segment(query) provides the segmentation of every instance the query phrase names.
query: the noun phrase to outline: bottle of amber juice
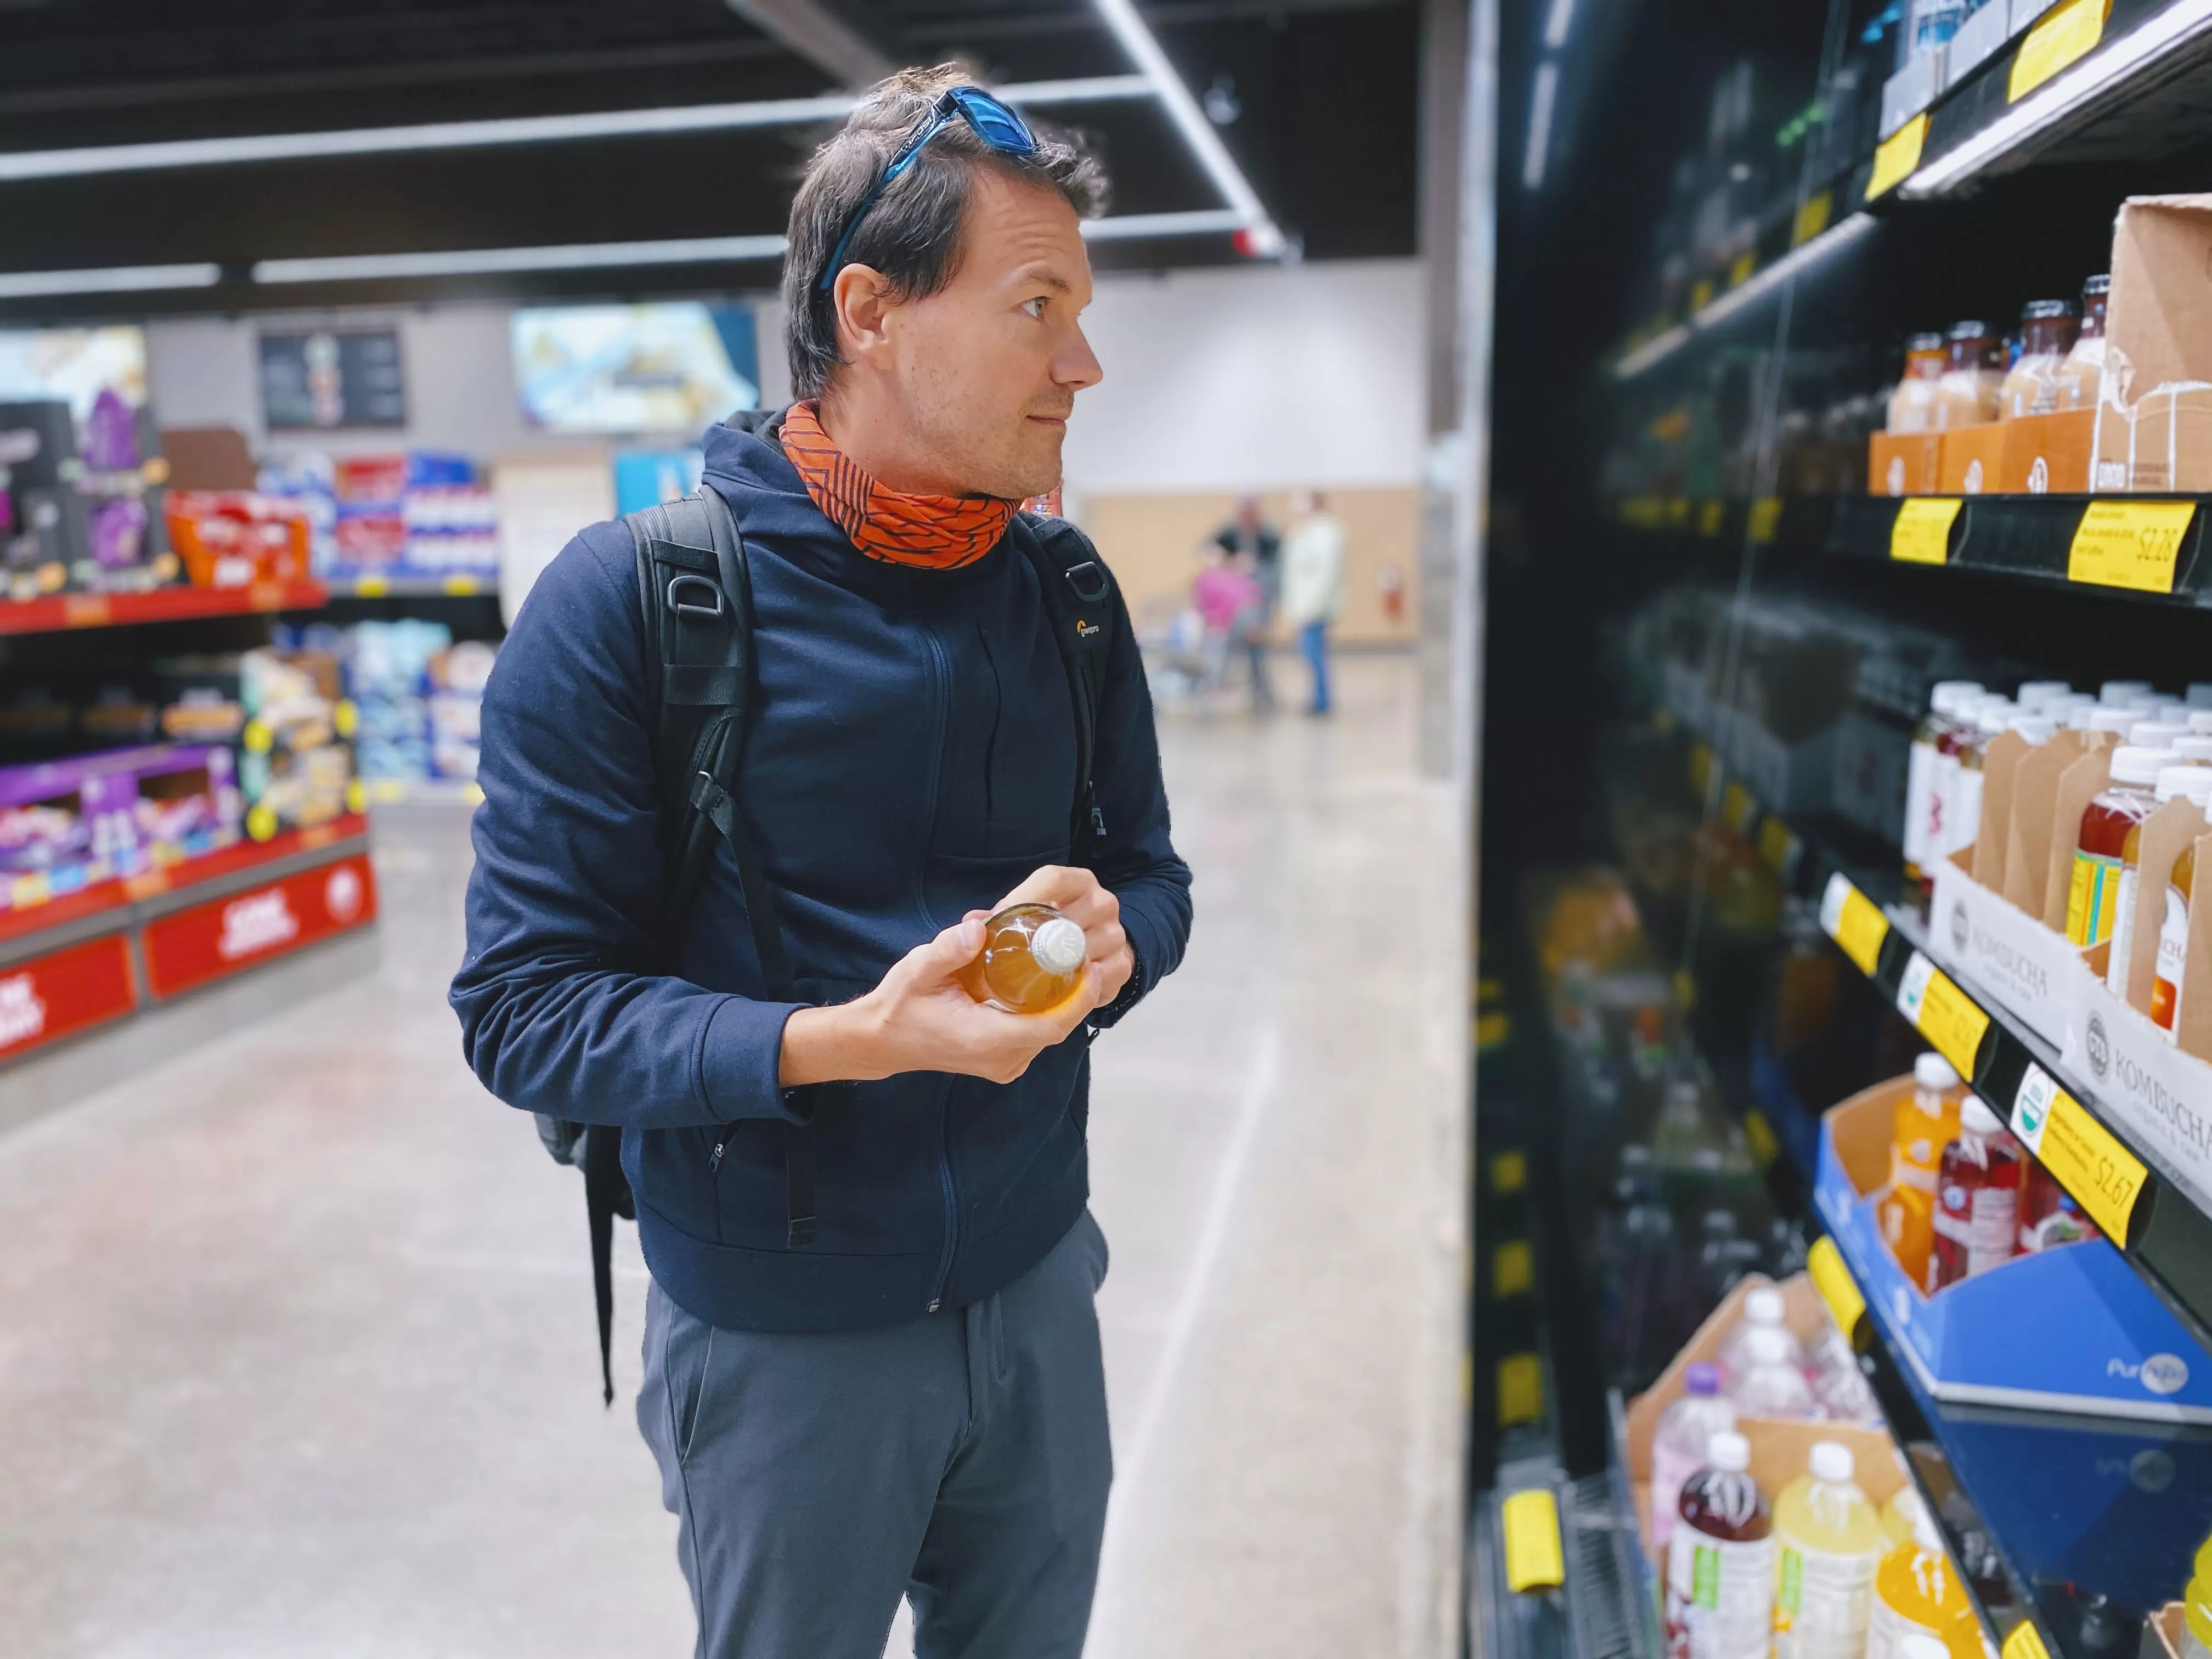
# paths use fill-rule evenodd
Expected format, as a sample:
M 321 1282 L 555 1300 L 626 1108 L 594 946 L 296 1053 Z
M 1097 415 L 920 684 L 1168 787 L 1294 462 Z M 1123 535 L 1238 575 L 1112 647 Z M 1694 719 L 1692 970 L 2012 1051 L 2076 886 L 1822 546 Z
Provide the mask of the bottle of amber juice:
M 974 999 L 1018 1014 L 1043 1013 L 1057 1006 L 1076 991 L 1087 961 L 1087 944 L 1082 928 L 1050 905 L 1027 903 L 1007 907 L 988 919 L 982 949 L 959 976 L 963 987 Z

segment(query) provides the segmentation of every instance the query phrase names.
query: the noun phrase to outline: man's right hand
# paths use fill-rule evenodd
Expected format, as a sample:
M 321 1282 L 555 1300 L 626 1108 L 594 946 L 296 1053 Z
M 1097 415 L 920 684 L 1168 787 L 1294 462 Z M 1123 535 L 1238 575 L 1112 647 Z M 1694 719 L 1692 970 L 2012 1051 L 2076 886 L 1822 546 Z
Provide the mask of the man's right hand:
M 786 1088 L 824 1082 L 874 1080 L 908 1072 L 941 1072 L 973 1076 L 1004 1085 L 1021 1078 L 1038 1054 L 1066 1039 L 1103 1000 L 1103 971 L 1096 961 L 1089 964 L 1084 981 L 1066 1001 L 1042 1015 L 1015 1015 L 974 1000 L 957 978 L 981 950 L 986 913 L 978 910 L 902 957 L 875 989 L 850 1004 L 797 1011 L 784 1025 L 779 1083 Z

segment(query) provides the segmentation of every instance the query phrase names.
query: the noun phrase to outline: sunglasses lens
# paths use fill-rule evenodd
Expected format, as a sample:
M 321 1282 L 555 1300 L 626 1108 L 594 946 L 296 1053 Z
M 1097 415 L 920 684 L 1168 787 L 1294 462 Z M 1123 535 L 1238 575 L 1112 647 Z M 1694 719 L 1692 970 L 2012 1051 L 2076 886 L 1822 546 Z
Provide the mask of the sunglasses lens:
M 994 148 L 1007 153 L 1027 154 L 1036 148 L 1034 137 L 1019 115 L 1009 106 L 987 94 L 969 88 L 961 88 L 953 94 L 979 136 Z

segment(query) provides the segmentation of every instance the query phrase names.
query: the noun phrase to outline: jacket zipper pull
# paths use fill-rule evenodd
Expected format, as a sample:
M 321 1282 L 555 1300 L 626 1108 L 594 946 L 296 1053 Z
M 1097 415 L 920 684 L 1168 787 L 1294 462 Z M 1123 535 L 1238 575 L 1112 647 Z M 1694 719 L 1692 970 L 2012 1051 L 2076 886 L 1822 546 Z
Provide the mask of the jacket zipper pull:
M 1096 836 L 1103 837 L 1106 835 L 1106 828 L 1102 809 L 1094 802 L 1091 809 L 1091 820 L 1093 831 Z
M 716 1171 L 726 1151 L 728 1142 L 726 1138 L 714 1144 L 711 1150 L 708 1163 L 710 1173 Z

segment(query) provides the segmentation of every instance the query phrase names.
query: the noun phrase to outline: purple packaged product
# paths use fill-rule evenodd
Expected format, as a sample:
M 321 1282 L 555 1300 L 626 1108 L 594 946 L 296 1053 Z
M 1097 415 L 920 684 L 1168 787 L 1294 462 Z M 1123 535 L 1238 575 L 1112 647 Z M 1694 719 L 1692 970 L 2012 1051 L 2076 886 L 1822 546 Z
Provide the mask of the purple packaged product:
M 82 458 L 88 467 L 97 472 L 121 472 L 137 470 L 140 460 L 134 415 L 112 387 L 101 389 L 95 400 L 82 431 Z
M 0 769 L 0 872 L 47 874 L 49 891 L 65 891 L 108 875 L 135 871 L 141 864 L 134 819 L 137 764 L 159 750 L 143 749 L 115 751 L 66 761 Z
M 135 497 L 124 496 L 108 499 L 92 510 L 88 532 L 94 559 L 105 571 L 131 568 L 143 562 L 149 518 L 144 504 Z
M 135 837 L 152 862 L 167 865 L 234 843 L 240 835 L 245 805 L 236 782 L 233 751 L 222 745 L 182 744 L 167 748 L 155 759 L 137 769 L 135 776 Z

